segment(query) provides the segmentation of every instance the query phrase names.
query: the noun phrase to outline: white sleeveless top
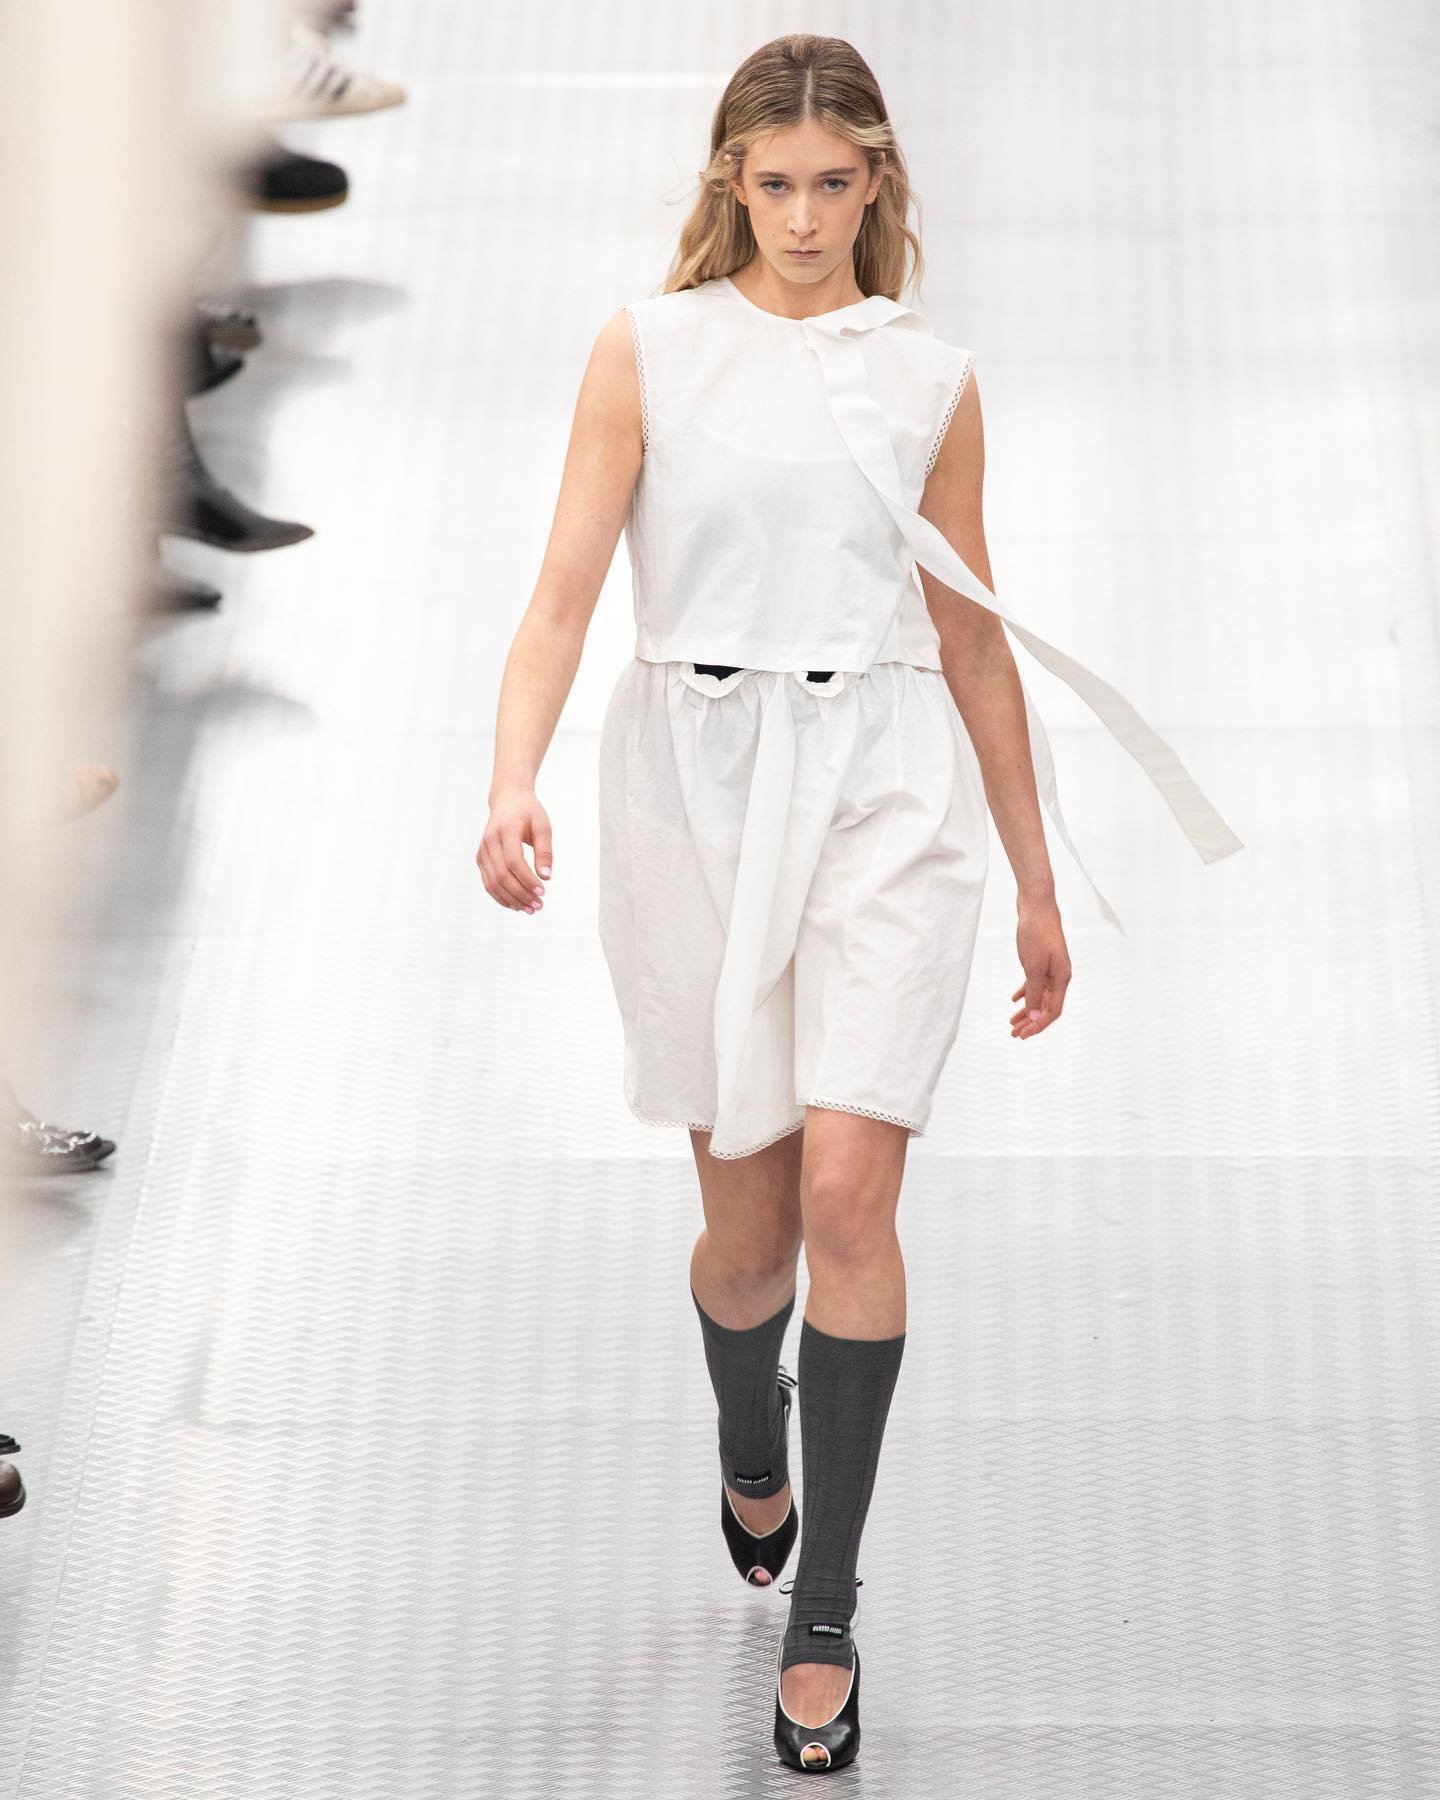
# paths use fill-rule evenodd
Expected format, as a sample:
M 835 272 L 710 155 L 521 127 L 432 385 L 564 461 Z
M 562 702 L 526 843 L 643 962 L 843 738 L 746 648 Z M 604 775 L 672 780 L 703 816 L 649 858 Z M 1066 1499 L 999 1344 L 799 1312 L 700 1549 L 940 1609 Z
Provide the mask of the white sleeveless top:
M 861 672 L 877 661 L 900 661 L 940 669 L 939 640 L 898 527 L 852 456 L 832 414 L 821 365 L 807 344 L 817 320 L 791 320 L 757 307 L 725 276 L 694 288 L 647 298 L 628 307 L 642 384 L 646 451 L 626 526 L 637 630 L 636 655 L 645 660 L 696 660 L 774 670 L 826 668 Z M 861 345 L 867 381 L 883 400 L 906 503 L 916 507 L 947 423 L 969 373 L 971 354 L 937 339 L 918 313 L 903 310 L 895 330 L 865 332 Z M 835 321 L 853 307 L 822 316 Z
M 940 670 L 939 641 L 914 565 L 920 564 L 947 586 L 995 612 L 1038 661 L 1070 686 L 1142 766 L 1205 863 L 1244 847 L 1166 743 L 1112 685 L 1031 630 L 970 570 L 948 539 L 917 511 L 925 480 L 973 364 L 973 352 L 941 341 L 922 314 L 881 294 L 799 321 L 757 307 L 726 276 L 628 304 L 642 395 L 644 456 L 624 529 L 632 572 L 637 658 L 648 661 L 701 661 L 760 669 L 865 671 L 876 661 L 901 661 Z M 1048 735 L 1022 679 L 1037 790 L 1059 834 L 1112 924 L 1124 928 L 1081 861 L 1061 813 Z

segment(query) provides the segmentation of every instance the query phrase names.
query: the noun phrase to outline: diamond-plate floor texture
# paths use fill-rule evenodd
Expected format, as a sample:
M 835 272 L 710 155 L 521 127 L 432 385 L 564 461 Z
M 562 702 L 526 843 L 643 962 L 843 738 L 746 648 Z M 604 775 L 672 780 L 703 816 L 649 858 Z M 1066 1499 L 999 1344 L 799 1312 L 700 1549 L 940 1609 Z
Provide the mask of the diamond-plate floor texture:
M 987 524 L 997 580 L 1029 620 L 1116 682 L 1174 744 L 1248 847 L 1206 870 L 1091 716 L 1017 651 L 1055 736 L 1066 815 L 1130 933 L 1111 933 L 1055 846 L 1075 978 L 1064 1020 L 1028 1045 L 1010 1040 L 1014 894 L 998 844 L 967 1015 L 899 1208 L 910 1290 L 907 1346 L 862 1551 L 863 1750 L 837 1784 L 876 1795 L 1413 1796 L 1440 1794 L 1440 1271 L 1437 1267 L 1437 776 L 1436 17 L 1404 3 L 748 7 L 363 2 L 346 58 L 400 74 L 412 99 L 393 113 L 283 135 L 348 167 L 353 197 L 333 214 L 256 221 L 240 267 L 267 334 L 242 376 L 192 407 L 206 459 L 252 503 L 317 525 L 311 543 L 261 559 L 189 558 L 227 589 L 220 615 L 146 626 L 134 653 L 135 746 L 117 800 L 65 837 L 80 904 L 31 976 L 61 1026 L 14 1063 L 32 1105 L 120 1139 L 103 1173 L 3 1190 L 21 1245 L 0 1327 L 0 1427 L 20 1437 L 30 1505 L 0 1527 L 0 1794 L 11 1800 L 613 1795 L 748 1796 L 790 1791 L 770 1744 L 772 1672 L 785 1601 L 740 1585 L 717 1529 L 713 1405 L 685 1278 L 700 1213 L 688 1138 L 624 1109 L 619 1025 L 594 929 L 594 743 L 606 694 L 631 644 L 622 546 L 539 788 L 557 831 L 551 900 L 536 919 L 495 907 L 477 873 L 499 672 L 540 563 L 582 364 L 604 318 L 659 283 L 725 75 L 759 42 L 803 26 L 851 37 L 880 74 L 924 205 L 925 307 L 941 332 L 974 346 L 987 415 Z

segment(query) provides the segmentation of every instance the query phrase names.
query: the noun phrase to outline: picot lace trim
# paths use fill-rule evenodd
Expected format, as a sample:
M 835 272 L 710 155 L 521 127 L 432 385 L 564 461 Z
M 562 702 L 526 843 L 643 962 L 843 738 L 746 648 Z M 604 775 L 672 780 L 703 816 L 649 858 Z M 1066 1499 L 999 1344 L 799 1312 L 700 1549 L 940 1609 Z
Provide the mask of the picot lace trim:
M 939 454 L 942 444 L 959 402 L 968 383 L 974 357 L 972 353 L 967 356 L 960 380 L 952 393 L 932 444 L 925 467 L 926 476 L 932 471 Z
M 661 1118 L 644 1112 L 627 1102 L 632 1115 L 641 1122 L 654 1125 L 675 1127 L 712 1132 L 714 1127 L 712 1122 L 694 1120 Z M 739 1159 L 767 1147 L 781 1138 L 803 1128 L 804 1118 L 791 1124 L 787 1124 L 769 1137 L 738 1151 L 710 1153 L 722 1160 Z
M 923 1127 L 916 1121 L 887 1112 L 857 1104 L 833 1100 L 827 1100 L 806 1096 L 798 1096 L 797 1104 L 829 1110 L 841 1111 L 877 1119 L 905 1127 L 915 1134 L 923 1134 Z
M 634 1117 L 641 1122 L 663 1127 L 675 1127 L 708 1131 L 714 1128 L 709 1122 L 674 1118 L 664 1118 L 645 1113 L 630 1103 L 629 1109 Z
M 650 422 L 648 390 L 643 350 L 637 319 L 633 307 L 627 305 L 625 309 L 630 326 L 640 391 L 642 420 L 642 447 L 648 451 L 650 440 Z
M 711 1155 L 721 1160 L 734 1160 L 753 1154 L 765 1148 L 796 1131 L 803 1129 L 804 1118 L 794 1123 L 785 1126 L 765 1139 L 741 1150 L 726 1152 L 709 1151 Z

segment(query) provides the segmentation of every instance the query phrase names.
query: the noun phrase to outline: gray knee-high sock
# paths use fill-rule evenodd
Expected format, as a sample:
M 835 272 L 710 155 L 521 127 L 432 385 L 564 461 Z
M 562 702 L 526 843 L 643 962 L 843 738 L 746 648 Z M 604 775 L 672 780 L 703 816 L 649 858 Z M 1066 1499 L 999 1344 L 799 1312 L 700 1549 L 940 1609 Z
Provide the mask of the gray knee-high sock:
M 852 1661 L 851 1621 L 856 1607 L 855 1580 L 860 1540 L 871 1496 L 885 1425 L 903 1351 L 906 1334 L 884 1339 L 851 1339 L 827 1334 L 802 1317 L 797 1394 L 801 1423 L 803 1492 L 801 1546 L 781 1656 L 781 1669 L 798 1662 L 834 1663 L 849 1668 Z
M 760 1497 L 777 1494 L 788 1479 L 785 1415 L 777 1387 L 779 1357 L 785 1330 L 794 1308 L 795 1294 L 769 1319 L 751 1328 L 731 1329 L 716 1322 L 701 1306 L 692 1286 L 691 1292 L 701 1325 L 707 1363 L 718 1404 L 720 1466 L 723 1479 L 738 1495 Z

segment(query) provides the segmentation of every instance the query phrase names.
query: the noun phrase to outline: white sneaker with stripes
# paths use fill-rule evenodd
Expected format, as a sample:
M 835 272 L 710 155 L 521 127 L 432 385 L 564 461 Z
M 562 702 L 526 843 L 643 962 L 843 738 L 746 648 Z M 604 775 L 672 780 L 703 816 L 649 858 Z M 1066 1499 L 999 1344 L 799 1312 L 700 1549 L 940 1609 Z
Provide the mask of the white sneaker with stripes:
M 402 104 L 407 97 L 405 87 L 398 81 L 350 66 L 336 57 L 322 29 L 300 19 L 291 26 L 291 38 L 279 84 L 280 97 L 268 117 L 271 124 L 359 114 Z

